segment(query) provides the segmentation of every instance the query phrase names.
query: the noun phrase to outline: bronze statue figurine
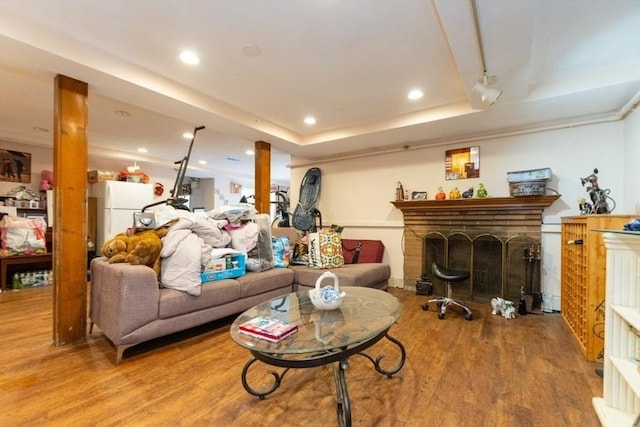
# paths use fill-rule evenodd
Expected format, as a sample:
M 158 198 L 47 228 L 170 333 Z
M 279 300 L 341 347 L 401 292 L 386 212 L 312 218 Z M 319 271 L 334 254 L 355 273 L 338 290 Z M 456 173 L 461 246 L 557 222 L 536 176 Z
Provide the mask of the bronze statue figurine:
M 589 194 L 592 203 L 585 202 L 587 201 L 581 198 L 579 201 L 579 207 L 582 214 L 607 214 L 614 210 L 608 207 L 607 198 L 614 200 L 609 197 L 610 189 L 601 189 L 598 184 L 598 169 L 594 168 L 593 173 L 585 178 L 581 178 L 581 183 L 583 187 L 587 183 L 589 184 L 586 189 Z

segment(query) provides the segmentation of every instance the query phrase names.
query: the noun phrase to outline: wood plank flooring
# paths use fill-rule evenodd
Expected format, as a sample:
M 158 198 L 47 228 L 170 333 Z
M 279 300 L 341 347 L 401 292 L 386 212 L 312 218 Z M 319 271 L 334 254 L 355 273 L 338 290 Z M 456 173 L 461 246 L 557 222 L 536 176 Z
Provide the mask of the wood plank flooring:
M 249 354 L 230 339 L 228 332 L 231 318 L 128 349 L 121 365 L 114 365 L 115 350 L 98 329 L 80 344 L 58 347 L 52 345 L 52 287 L 5 292 L 0 294 L 0 426 L 337 426 L 333 373 L 330 367 L 296 370 L 287 373 L 280 388 L 263 400 L 249 395 L 241 385 L 240 374 Z M 424 312 L 420 307 L 426 298 L 400 289 L 389 290 L 403 302 L 404 312 L 389 334 L 402 341 L 408 353 L 404 369 L 390 379 L 375 372 L 370 362 L 363 357 L 355 356 L 350 359 L 347 377 L 354 426 L 600 426 L 590 401 L 593 396 L 602 396 L 602 380 L 593 371 L 602 365 L 585 360 L 560 314 L 527 315 L 511 320 L 491 315 L 489 306 L 473 304 L 474 320 L 466 322 L 459 312 L 448 313 L 446 320 L 438 320 L 435 311 Z M 383 340 L 370 350 L 372 357 L 384 352 L 392 360 L 395 348 Z M 257 369 L 266 374 L 257 381 L 270 382 L 266 369 Z

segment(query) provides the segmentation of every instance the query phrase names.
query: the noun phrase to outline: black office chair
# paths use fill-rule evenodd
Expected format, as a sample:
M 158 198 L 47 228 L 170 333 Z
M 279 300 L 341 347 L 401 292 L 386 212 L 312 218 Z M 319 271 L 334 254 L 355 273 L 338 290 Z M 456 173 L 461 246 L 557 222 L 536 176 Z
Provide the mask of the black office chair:
M 444 319 L 447 308 L 451 305 L 455 305 L 461 307 L 464 311 L 466 320 L 472 320 L 472 313 L 465 303 L 453 299 L 452 294 L 452 283 L 462 282 L 470 277 L 470 272 L 466 271 L 449 269 L 445 267 L 441 266 L 434 262 L 432 265 L 432 271 L 434 276 L 446 282 L 447 286 L 447 296 L 433 299 L 430 300 L 422 306 L 423 310 L 428 311 L 430 303 L 436 303 L 440 309 L 438 316 L 439 319 Z

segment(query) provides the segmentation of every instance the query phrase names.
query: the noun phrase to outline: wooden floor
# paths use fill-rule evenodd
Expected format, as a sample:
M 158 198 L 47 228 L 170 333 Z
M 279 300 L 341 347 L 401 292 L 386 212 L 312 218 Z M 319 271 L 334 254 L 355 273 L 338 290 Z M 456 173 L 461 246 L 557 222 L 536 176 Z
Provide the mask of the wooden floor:
M 263 400 L 250 396 L 241 385 L 240 374 L 249 354 L 229 339 L 229 319 L 129 349 L 121 365 L 114 365 L 115 351 L 99 330 L 80 344 L 56 348 L 52 344 L 52 287 L 3 292 L 0 297 L 0 426 L 337 426 L 333 375 L 330 367 L 289 371 L 278 390 Z M 585 360 L 560 314 L 527 315 L 511 320 L 491 315 L 489 306 L 473 305 L 475 320 L 467 321 L 457 312 L 450 313 L 445 320 L 438 320 L 435 311 L 424 312 L 420 307 L 425 298 L 408 291 L 390 289 L 404 304 L 403 314 L 390 333 L 403 342 L 407 351 L 406 366 L 391 379 L 376 373 L 366 358 L 358 356 L 351 357 L 347 377 L 354 426 L 600 426 L 590 401 L 593 395 L 602 396 L 602 380 L 593 371 L 601 365 Z M 392 359 L 393 348 L 383 340 L 370 350 L 373 356 L 383 352 Z

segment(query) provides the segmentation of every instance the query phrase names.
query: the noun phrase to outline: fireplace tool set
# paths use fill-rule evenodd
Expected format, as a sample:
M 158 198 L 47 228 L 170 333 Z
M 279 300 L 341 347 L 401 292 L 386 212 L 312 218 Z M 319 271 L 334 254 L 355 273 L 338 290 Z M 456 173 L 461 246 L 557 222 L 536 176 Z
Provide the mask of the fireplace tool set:
M 521 293 L 520 302 L 518 308 L 518 313 L 521 315 L 525 315 L 529 313 L 538 313 L 541 311 L 542 303 L 542 297 L 540 292 L 534 292 L 533 286 L 534 286 L 535 271 L 539 271 L 539 265 L 541 258 L 541 249 L 539 244 L 533 244 L 528 248 L 524 249 L 523 259 L 525 264 L 525 284 L 520 288 Z

